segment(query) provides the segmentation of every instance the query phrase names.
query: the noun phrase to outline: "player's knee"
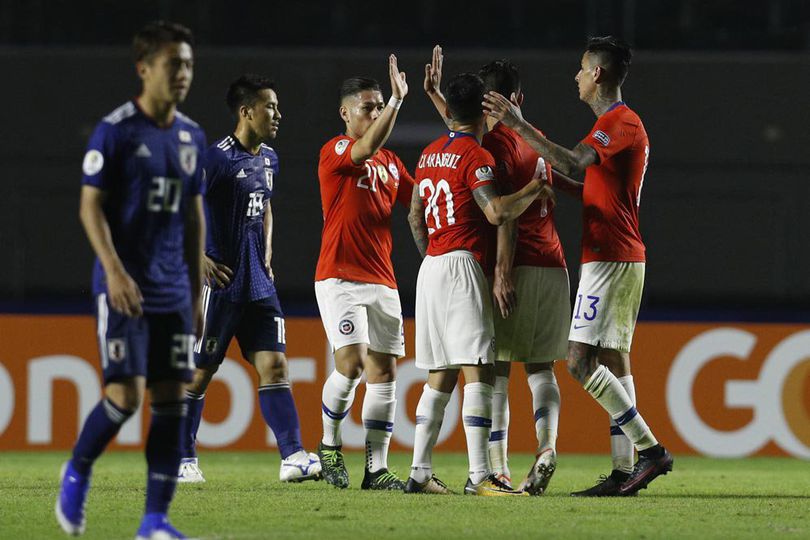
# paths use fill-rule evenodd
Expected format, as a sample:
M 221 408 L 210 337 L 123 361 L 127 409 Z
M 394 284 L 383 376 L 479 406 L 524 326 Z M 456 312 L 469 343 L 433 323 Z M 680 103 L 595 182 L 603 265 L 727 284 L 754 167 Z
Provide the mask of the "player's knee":
M 584 385 L 592 374 L 596 368 L 596 364 L 595 359 L 591 358 L 584 352 L 570 351 L 567 360 L 567 368 L 569 372 L 580 384 Z
M 106 397 L 115 405 L 120 409 L 128 411 L 135 411 L 139 409 L 143 400 L 143 390 L 134 384 L 128 385 L 109 385 L 105 392 Z
M 256 359 L 254 365 L 260 380 L 260 384 L 273 384 L 286 381 L 288 380 L 288 364 L 285 355 L 278 353 L 267 355 Z
M 198 367 L 193 374 L 192 379 L 187 388 L 188 391 L 198 394 L 204 394 L 209 384 L 217 371 L 219 366 L 214 366 Z
M 335 369 L 342 375 L 350 379 L 357 379 L 362 375 L 364 367 L 363 364 L 363 357 L 365 353 L 365 346 L 357 345 L 350 345 L 341 348 L 336 351 L 334 355 L 335 365 Z

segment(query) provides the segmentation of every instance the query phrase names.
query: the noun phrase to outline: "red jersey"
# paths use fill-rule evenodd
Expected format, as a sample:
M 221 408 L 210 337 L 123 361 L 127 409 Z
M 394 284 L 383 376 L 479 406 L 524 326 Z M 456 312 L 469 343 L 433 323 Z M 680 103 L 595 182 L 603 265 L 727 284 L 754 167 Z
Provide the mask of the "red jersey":
M 383 148 L 360 165 L 355 165 L 351 158 L 351 149 L 355 142 L 350 136 L 342 135 L 329 140 L 321 149 L 318 171 L 324 223 L 320 253 L 315 276 L 316 281 L 332 278 L 368 283 L 381 284 L 396 290 L 397 286 L 390 257 L 392 245 L 390 222 L 393 205 L 397 200 L 408 209 L 413 189 L 413 180 L 399 158 L 391 151 Z
M 589 166 L 586 171 L 583 193 L 583 220 L 582 262 L 603 261 L 628 262 L 645 262 L 645 248 L 639 230 L 638 211 L 643 182 L 649 159 L 649 140 L 645 129 L 638 115 L 621 102 L 615 104 L 597 120 L 588 136 L 581 142 L 592 147 L 598 153 L 599 163 Z
M 425 220 L 428 230 L 428 255 L 435 256 L 457 250 L 470 251 L 484 268 L 492 254 L 488 221 L 473 197 L 473 190 L 486 185 L 494 185 L 494 161 L 490 153 L 480 146 L 474 135 L 460 132 L 452 132 L 433 141 L 423 152 L 416 169 L 417 188 L 425 209 Z
M 566 267 L 563 249 L 553 220 L 553 207 L 544 200 L 535 200 L 518 219 L 517 228 L 518 232 L 514 262 L 514 266 L 559 267 Z M 533 178 L 540 177 L 541 172 L 537 169 L 540 155 L 530 147 L 528 143 L 511 129 L 499 122 L 484 136 L 482 146 L 492 154 L 496 163 L 495 176 L 503 194 L 514 193 L 526 186 Z M 551 166 L 547 161 L 545 165 L 547 178 L 552 182 Z

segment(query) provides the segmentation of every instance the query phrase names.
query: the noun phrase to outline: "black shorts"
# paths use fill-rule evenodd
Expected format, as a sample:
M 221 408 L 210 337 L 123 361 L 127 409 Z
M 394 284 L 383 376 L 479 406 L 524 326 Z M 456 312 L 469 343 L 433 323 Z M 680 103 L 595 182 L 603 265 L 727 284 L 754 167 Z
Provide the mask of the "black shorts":
M 189 382 L 194 368 L 191 306 L 173 312 L 161 313 L 145 313 L 139 317 L 128 317 L 112 309 L 109 304 L 106 293 L 96 296 L 97 331 L 104 381 L 108 383 L 137 376 L 145 376 L 148 383 L 157 381 L 170 380 Z
M 203 289 L 204 326 L 202 338 L 198 341 L 194 350 L 195 363 L 201 367 L 221 364 L 231 340 L 235 336 L 244 357 L 250 352 L 265 351 L 286 352 L 286 336 L 284 316 L 277 295 L 246 303 L 235 303 L 228 300 L 226 291 L 209 288 L 206 284 Z

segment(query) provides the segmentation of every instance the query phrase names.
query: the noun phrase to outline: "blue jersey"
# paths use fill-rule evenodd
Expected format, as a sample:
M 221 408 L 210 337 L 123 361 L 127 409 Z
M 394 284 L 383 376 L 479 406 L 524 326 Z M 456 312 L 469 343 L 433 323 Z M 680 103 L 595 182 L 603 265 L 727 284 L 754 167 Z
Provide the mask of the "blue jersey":
M 184 253 L 184 220 L 187 206 L 193 196 L 202 194 L 204 172 L 200 160 L 206 145 L 204 133 L 197 124 L 178 112 L 170 127 L 161 128 L 142 112 L 133 100 L 113 111 L 98 124 L 90 139 L 84 160 L 82 184 L 97 187 L 105 192 L 104 213 L 109 224 L 115 249 L 125 268 L 138 285 L 144 297 L 144 312 L 170 312 L 190 306 L 190 283 Z M 93 275 L 93 294 L 106 293 L 106 279 L 100 262 L 96 260 Z
M 227 266 L 233 271 L 233 278 L 226 289 L 228 299 L 233 302 L 250 302 L 275 295 L 275 287 L 265 267 L 265 239 L 264 228 L 265 204 L 272 196 L 274 179 L 279 169 L 278 157 L 274 150 L 262 143 L 258 155 L 253 155 L 243 147 L 236 137 L 228 136 L 211 146 L 205 154 L 206 192 L 205 198 L 208 228 L 207 254 L 210 258 Z

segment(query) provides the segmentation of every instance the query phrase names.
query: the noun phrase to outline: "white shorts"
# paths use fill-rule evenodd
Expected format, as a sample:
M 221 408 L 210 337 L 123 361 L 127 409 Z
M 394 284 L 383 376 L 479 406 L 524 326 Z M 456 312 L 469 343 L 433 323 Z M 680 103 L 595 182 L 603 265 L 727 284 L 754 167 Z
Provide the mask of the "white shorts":
M 401 307 L 398 291 L 382 285 L 331 278 L 315 282 L 315 292 L 325 331 L 334 351 L 349 345 L 366 343 L 372 351 L 401 357 L 405 355 L 404 341 L 404 331 Z
M 638 262 L 590 262 L 582 265 L 578 291 L 573 310 L 573 316 L 570 329 L 569 340 L 629 353 L 642 295 L 645 270 L 645 264 Z
M 569 278 L 566 268 L 549 267 L 517 266 L 513 273 L 517 302 L 515 310 L 507 319 L 503 319 L 498 309 L 495 309 L 494 322 L 496 341 L 496 359 L 500 361 L 535 363 L 544 363 L 566 358 L 569 325 L 571 316 Z
M 486 364 L 494 362 L 494 332 L 492 318 L 492 305 L 489 288 L 481 267 L 472 254 L 466 251 L 455 251 L 438 256 L 426 256 L 421 265 L 417 280 L 416 303 L 416 366 L 425 369 L 448 369 L 464 365 Z

